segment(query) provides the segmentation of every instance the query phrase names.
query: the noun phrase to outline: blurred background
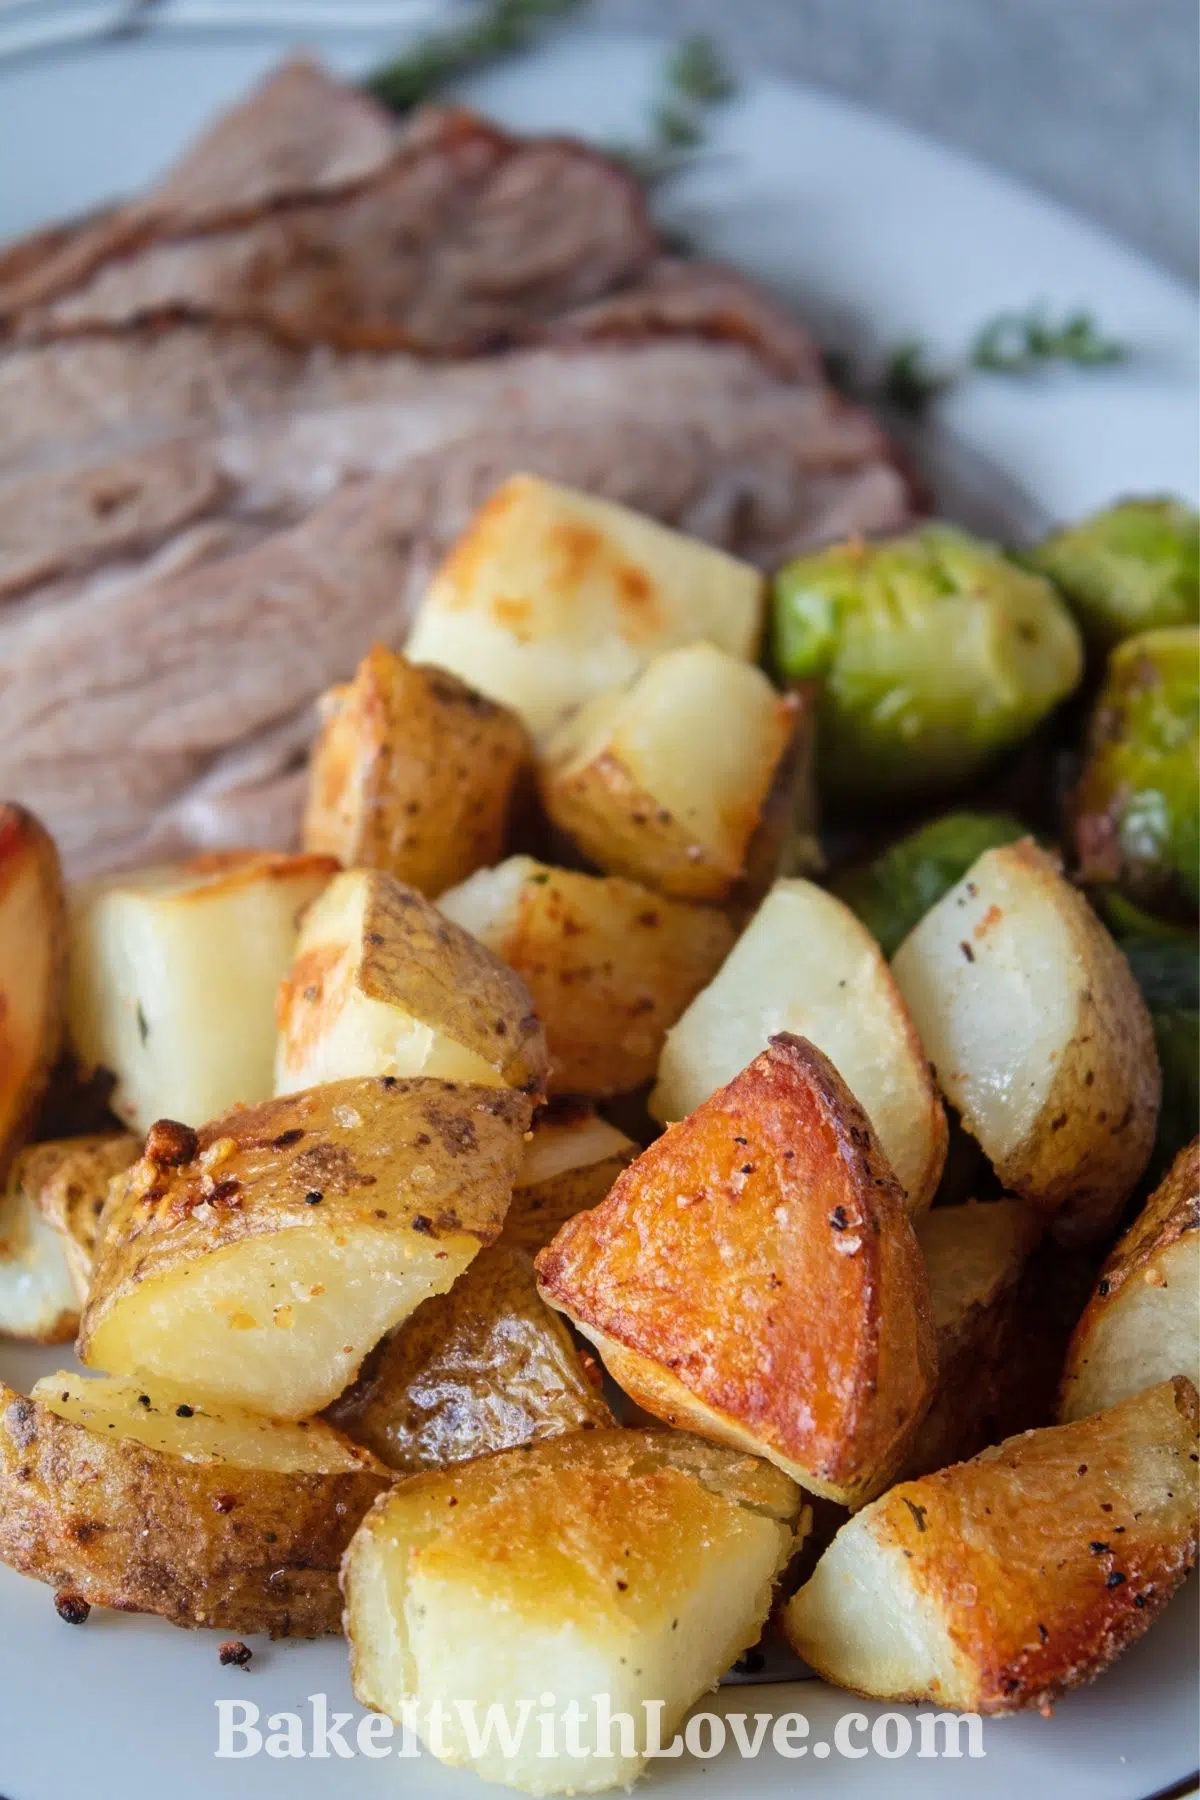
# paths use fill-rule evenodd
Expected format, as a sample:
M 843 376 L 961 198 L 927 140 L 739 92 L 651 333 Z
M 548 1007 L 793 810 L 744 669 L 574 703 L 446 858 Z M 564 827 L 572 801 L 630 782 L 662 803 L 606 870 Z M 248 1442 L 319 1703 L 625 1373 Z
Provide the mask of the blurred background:
M 638 29 L 676 38 L 700 30 L 713 36 L 736 69 L 758 66 L 833 90 L 962 148 L 1056 196 L 1195 285 L 1200 234 L 1200 43 L 1195 0 L 591 0 L 558 29 L 566 34 Z M 0 0 L 0 54 L 40 58 L 53 46 L 96 32 L 150 27 L 210 34 L 285 20 L 302 36 L 305 24 L 376 30 L 391 20 L 415 25 L 462 14 L 466 0 L 145 0 Z

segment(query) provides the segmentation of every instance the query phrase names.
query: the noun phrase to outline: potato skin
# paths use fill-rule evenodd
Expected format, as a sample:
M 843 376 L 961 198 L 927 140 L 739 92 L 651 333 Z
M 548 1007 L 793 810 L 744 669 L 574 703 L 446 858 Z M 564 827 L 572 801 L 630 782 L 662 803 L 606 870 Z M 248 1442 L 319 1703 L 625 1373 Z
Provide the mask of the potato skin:
M 895 1567 L 948 1636 L 955 1665 L 952 1679 L 886 1698 L 939 1703 L 990 1715 L 1036 1708 L 1047 1712 L 1062 1694 L 1100 1675 L 1157 1618 L 1196 1560 L 1197 1394 L 1189 1380 L 1179 1377 L 1092 1418 L 1014 1437 L 968 1462 L 895 1487 L 844 1529 L 864 1531 L 902 1560 Z M 806 1615 L 803 1588 L 784 1613 L 785 1627 L 794 1646 L 819 1673 L 842 1679 L 821 1657 L 821 1634 Z
M 141 1154 L 141 1141 L 130 1133 L 104 1133 L 37 1143 L 22 1152 L 14 1173 L 44 1217 L 61 1235 L 67 1262 L 81 1302 L 87 1297 L 99 1227 L 111 1180 L 131 1167 Z
M 535 1117 L 524 1163 L 513 1193 L 500 1241 L 533 1256 L 549 1243 L 566 1220 L 599 1204 L 609 1192 L 620 1173 L 639 1153 L 639 1145 L 600 1119 L 589 1102 L 563 1096 L 539 1110 Z M 541 1144 L 577 1127 L 584 1134 L 598 1125 L 612 1147 L 598 1160 L 575 1162 L 543 1177 L 527 1180 L 531 1158 L 536 1158 Z
M 568 1222 L 536 1260 L 540 1291 L 596 1342 L 616 1380 L 655 1416 L 770 1458 L 812 1492 L 857 1505 L 879 1491 L 903 1459 L 931 1396 L 936 1364 L 927 1277 L 901 1189 L 877 1146 L 869 1121 L 827 1058 L 805 1040 L 780 1033 L 747 1069 L 656 1142 L 622 1174 L 602 1205 Z
M 341 1603 L 337 1580 L 340 1557 L 364 1513 L 390 1483 L 368 1465 L 358 1472 L 319 1474 L 238 1468 L 226 1463 L 185 1462 L 124 1437 L 110 1439 L 60 1417 L 0 1383 L 0 1559 L 25 1575 L 80 1594 L 92 1605 L 155 1614 L 183 1627 L 211 1626 L 236 1633 L 267 1631 L 272 1637 L 320 1635 L 340 1630 Z
M 539 1298 L 530 1257 L 497 1243 L 480 1252 L 450 1290 L 426 1301 L 380 1345 L 354 1386 L 325 1411 L 324 1418 L 400 1474 L 409 1475 L 573 1431 L 614 1425 L 615 1421 L 559 1317 Z
M 414 664 L 398 653 L 376 643 L 363 660 L 350 683 L 329 691 L 322 704 L 323 724 L 312 755 L 303 832 L 304 848 L 336 856 L 344 866 L 379 868 L 431 897 L 502 856 L 516 782 L 530 754 L 527 733 L 518 716 L 443 669 Z
M 14 803 L 0 803 L 0 1180 L 32 1128 L 62 1045 L 67 993 L 67 917 L 61 866 L 52 838 L 32 813 Z

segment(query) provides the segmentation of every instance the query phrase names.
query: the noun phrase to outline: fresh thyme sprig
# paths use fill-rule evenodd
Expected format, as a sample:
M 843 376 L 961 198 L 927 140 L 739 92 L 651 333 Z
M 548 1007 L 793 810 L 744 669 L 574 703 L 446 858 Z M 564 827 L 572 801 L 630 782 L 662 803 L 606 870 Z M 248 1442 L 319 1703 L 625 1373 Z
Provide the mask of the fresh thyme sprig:
M 613 154 L 620 158 L 647 187 L 655 187 L 672 178 L 689 165 L 707 137 L 709 112 L 736 97 L 737 84 L 711 40 L 703 36 L 694 36 L 682 42 L 669 58 L 663 73 L 663 90 L 651 111 L 651 135 L 646 145 L 614 147 Z
M 1045 305 L 1039 301 L 1024 312 L 1007 311 L 996 314 L 979 328 L 962 363 L 937 368 L 931 365 L 927 346 L 919 339 L 906 340 L 887 356 L 877 395 L 896 410 L 920 416 L 937 397 L 972 371 L 1018 378 L 1057 362 L 1085 369 L 1110 366 L 1128 359 L 1129 346 L 1102 333 L 1092 313 L 1079 308 L 1055 324 Z
M 366 89 L 392 111 L 403 113 L 440 93 L 447 85 L 466 74 L 529 49 L 544 26 L 586 4 L 586 0 L 488 0 L 475 18 L 458 28 L 431 35 L 400 56 L 376 70 L 365 83 Z

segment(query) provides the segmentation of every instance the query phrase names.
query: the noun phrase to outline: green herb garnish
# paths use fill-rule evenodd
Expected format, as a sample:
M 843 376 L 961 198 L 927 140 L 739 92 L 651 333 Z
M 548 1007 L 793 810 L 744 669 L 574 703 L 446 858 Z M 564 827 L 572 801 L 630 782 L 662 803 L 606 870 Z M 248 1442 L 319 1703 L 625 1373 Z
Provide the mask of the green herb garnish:
M 885 367 L 882 386 L 882 397 L 890 405 L 900 411 L 919 416 L 956 378 L 952 372 L 934 370 L 926 363 L 927 349 L 922 340 L 910 339 L 898 346 L 889 357 Z
M 1079 309 L 1054 324 L 1043 303 L 1037 303 L 1023 313 L 1001 312 L 984 324 L 976 335 L 969 356 L 970 367 L 1004 375 L 1022 375 L 1054 361 L 1082 367 L 1108 366 L 1128 359 L 1129 346 L 1102 334 L 1091 312 Z
M 401 114 L 440 93 L 449 83 L 480 68 L 530 49 L 543 26 L 579 8 L 586 0 L 488 0 L 475 19 L 458 28 L 436 33 L 418 42 L 412 49 L 379 68 L 365 81 L 366 90 L 391 110 Z
M 642 146 L 617 146 L 612 152 L 648 187 L 658 186 L 685 170 L 707 137 L 707 116 L 712 108 L 723 105 L 736 96 L 737 84 L 712 41 L 704 36 L 694 36 L 684 41 L 670 56 L 663 72 L 663 91 L 652 109 L 650 142 Z

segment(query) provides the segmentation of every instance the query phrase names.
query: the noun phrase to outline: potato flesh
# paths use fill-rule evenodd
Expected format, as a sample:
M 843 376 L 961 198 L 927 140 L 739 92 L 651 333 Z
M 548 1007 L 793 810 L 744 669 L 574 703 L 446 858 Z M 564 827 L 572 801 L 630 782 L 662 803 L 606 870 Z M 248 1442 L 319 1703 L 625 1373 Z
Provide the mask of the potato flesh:
M 1153 1259 L 1146 1270 L 1136 1270 L 1107 1308 L 1100 1313 L 1073 1368 L 1069 1362 L 1061 1416 L 1064 1423 L 1102 1411 L 1172 1375 L 1185 1375 L 1200 1389 L 1200 1233 L 1193 1228 Z
M 481 1056 L 396 1007 L 355 990 L 348 992 L 337 1016 L 313 1043 L 304 1060 L 294 1060 L 281 1037 L 276 1070 L 276 1093 L 285 1094 L 353 1075 L 419 1076 L 497 1086 L 502 1085 L 500 1073 Z
M 78 1321 L 79 1304 L 62 1237 L 40 1212 L 19 1181 L 11 1181 L 0 1201 L 0 1334 L 40 1342 L 62 1342 L 72 1337 Z
M 563 1174 L 608 1160 L 635 1148 L 631 1139 L 591 1109 L 568 1122 L 559 1123 L 551 1116 L 540 1115 L 535 1119 L 532 1138 L 527 1147 L 513 1193 L 552 1180 Z
M 752 567 L 622 507 L 521 474 L 504 483 L 479 512 L 437 574 L 417 615 L 405 652 L 410 660 L 444 667 L 517 712 L 536 736 L 548 731 L 576 704 L 627 681 L 659 651 L 705 639 L 747 662 L 755 655 L 761 630 L 762 580 Z
M 381 1231 L 362 1226 L 337 1231 L 292 1229 L 234 1243 L 179 1270 L 143 1282 L 96 1324 L 86 1351 L 92 1367 L 131 1371 L 185 1387 L 221 1407 L 236 1405 L 282 1420 L 315 1416 L 351 1383 L 367 1351 L 429 1296 L 446 1290 L 480 1247 L 476 1237 L 432 1237 L 415 1232 Z
M 85 1066 L 109 1068 L 117 1078 L 111 1104 L 122 1121 L 142 1133 L 163 1116 L 197 1126 L 241 1103 L 254 1103 L 272 1094 L 276 991 L 292 960 L 299 914 L 324 886 L 334 865 L 326 858 L 222 859 L 214 870 L 179 865 L 103 882 L 81 891 L 74 908 L 68 1026 L 74 1048 Z
M 283 1422 L 223 1404 L 219 1413 L 207 1410 L 193 1388 L 156 1382 L 150 1387 L 132 1378 L 81 1375 L 62 1371 L 36 1382 L 30 1397 L 59 1417 L 92 1432 L 130 1440 L 189 1462 L 219 1462 L 246 1469 L 270 1469 L 287 1473 L 332 1473 L 361 1469 L 369 1459 L 323 1421 Z
M 648 1109 L 663 1124 L 686 1117 L 756 1057 L 775 1033 L 787 1031 L 808 1039 L 827 1055 L 866 1112 L 914 1211 L 930 1204 L 945 1157 L 946 1126 L 912 1022 L 875 942 L 842 902 L 806 880 L 777 881 L 712 982 L 700 993 L 667 1036 Z

